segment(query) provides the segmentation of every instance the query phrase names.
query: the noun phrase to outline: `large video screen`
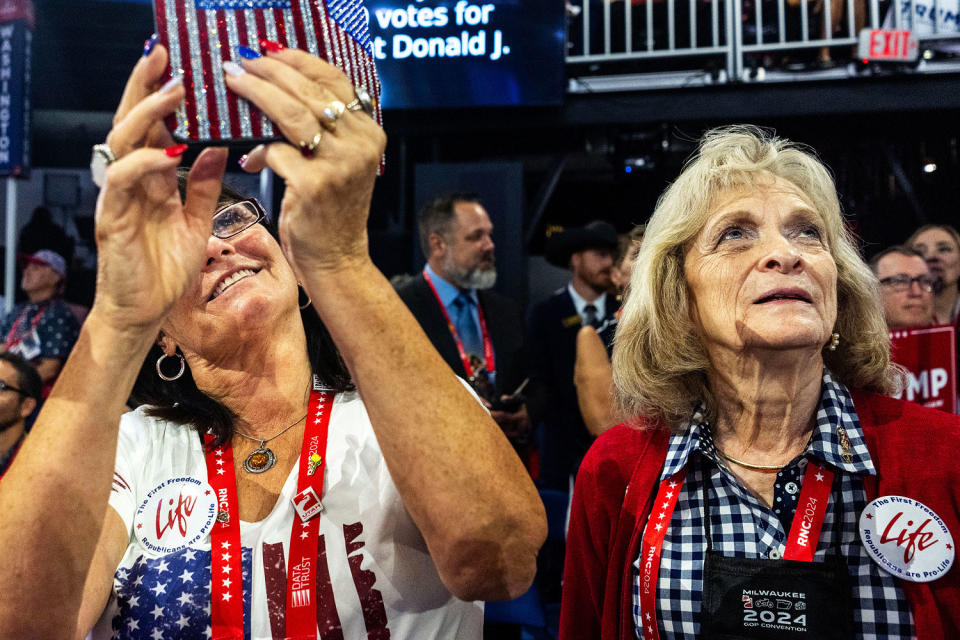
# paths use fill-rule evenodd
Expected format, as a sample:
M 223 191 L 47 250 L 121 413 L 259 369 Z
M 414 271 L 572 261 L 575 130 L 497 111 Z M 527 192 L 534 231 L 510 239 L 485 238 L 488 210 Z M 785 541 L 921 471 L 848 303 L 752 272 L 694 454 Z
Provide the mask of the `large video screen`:
M 464 107 L 477 106 L 517 106 L 556 105 L 561 103 L 564 90 L 564 63 L 565 29 L 564 3 L 558 0 L 386 0 L 368 0 L 370 35 L 382 84 L 382 102 L 385 109 Z

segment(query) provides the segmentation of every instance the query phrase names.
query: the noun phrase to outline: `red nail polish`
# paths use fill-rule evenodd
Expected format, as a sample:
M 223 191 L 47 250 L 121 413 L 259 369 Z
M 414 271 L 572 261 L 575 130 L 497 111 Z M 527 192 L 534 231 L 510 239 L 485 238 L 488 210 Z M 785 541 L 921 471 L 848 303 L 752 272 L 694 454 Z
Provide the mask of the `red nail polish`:
M 179 144 L 168 147 L 163 150 L 165 154 L 169 157 L 177 157 L 183 154 L 188 148 L 188 144 Z
M 286 47 L 282 44 L 278 42 L 265 39 L 266 38 L 259 38 L 259 44 L 262 51 L 269 52 L 278 52 L 284 50 Z
M 249 154 L 245 154 L 239 158 L 238 163 L 241 168 L 245 167 L 246 164 L 249 159 Z

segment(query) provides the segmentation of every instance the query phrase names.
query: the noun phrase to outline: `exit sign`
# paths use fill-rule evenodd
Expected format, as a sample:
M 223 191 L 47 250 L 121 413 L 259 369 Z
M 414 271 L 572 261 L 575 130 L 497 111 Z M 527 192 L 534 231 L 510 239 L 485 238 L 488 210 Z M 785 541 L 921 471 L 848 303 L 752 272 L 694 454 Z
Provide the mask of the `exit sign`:
M 863 62 L 882 61 L 888 61 L 911 62 L 917 60 L 919 52 L 918 39 L 914 33 L 908 30 L 872 29 L 862 29 L 859 35 L 858 56 Z

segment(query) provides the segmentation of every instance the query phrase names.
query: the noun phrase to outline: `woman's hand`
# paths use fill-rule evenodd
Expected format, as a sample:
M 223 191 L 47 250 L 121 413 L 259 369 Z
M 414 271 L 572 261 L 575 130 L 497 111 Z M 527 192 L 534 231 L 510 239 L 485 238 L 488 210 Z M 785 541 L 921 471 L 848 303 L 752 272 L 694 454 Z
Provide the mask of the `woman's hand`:
M 128 81 L 106 142 L 117 159 L 107 168 L 105 182 L 98 199 L 95 219 L 98 256 L 97 288 L 94 306 L 99 316 L 118 329 L 147 328 L 153 331 L 199 271 L 211 227 L 211 219 L 220 191 L 227 153 L 225 149 L 207 149 L 198 157 L 189 174 L 186 203 L 182 203 L 177 187 L 177 167 L 185 146 L 175 146 L 162 121 L 164 116 L 174 111 L 184 98 L 184 86 L 175 81 L 159 86 L 168 54 L 162 46 L 156 46 L 151 54 L 138 62 Z
M 300 50 L 284 49 L 253 60 L 242 60 L 244 73 L 226 75 L 229 89 L 249 99 L 265 112 L 288 140 L 259 147 L 248 155 L 243 169 L 254 172 L 268 166 L 285 180 L 286 188 L 279 220 L 279 232 L 284 253 L 299 275 L 313 271 L 334 271 L 355 266 L 369 260 L 366 227 L 374 181 L 386 141 L 385 135 L 377 123 L 362 110 L 342 112 L 330 131 L 323 128 L 324 110 L 337 102 L 342 106 L 351 102 L 355 97 L 353 85 L 340 70 L 314 56 Z M 309 145 L 318 133 L 320 139 L 310 158 L 301 153 L 302 144 Z

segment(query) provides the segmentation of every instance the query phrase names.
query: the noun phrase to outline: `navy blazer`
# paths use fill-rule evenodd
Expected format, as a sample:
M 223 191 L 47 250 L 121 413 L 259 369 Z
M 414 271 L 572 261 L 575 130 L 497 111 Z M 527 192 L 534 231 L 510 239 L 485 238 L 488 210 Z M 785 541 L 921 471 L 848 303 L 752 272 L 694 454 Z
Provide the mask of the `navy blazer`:
M 529 365 L 528 410 L 534 425 L 542 424 L 540 443 L 540 479 L 545 487 L 567 491 L 569 487 L 569 475 L 575 475 L 581 461 L 594 439 L 587 429 L 580 414 L 573 377 L 576 352 L 576 338 L 582 322 L 567 288 L 563 287 L 531 309 L 528 320 L 526 341 Z M 608 294 L 605 300 L 604 319 L 612 318 L 618 306 L 616 299 Z
M 483 312 L 494 351 L 496 378 L 495 388 L 497 396 L 513 393 L 525 377 L 522 312 L 517 303 L 492 290 L 477 290 L 478 299 Z M 421 274 L 399 288 L 397 293 L 414 315 L 438 352 L 457 375 L 465 379 L 467 375 L 442 309 L 430 286 Z

